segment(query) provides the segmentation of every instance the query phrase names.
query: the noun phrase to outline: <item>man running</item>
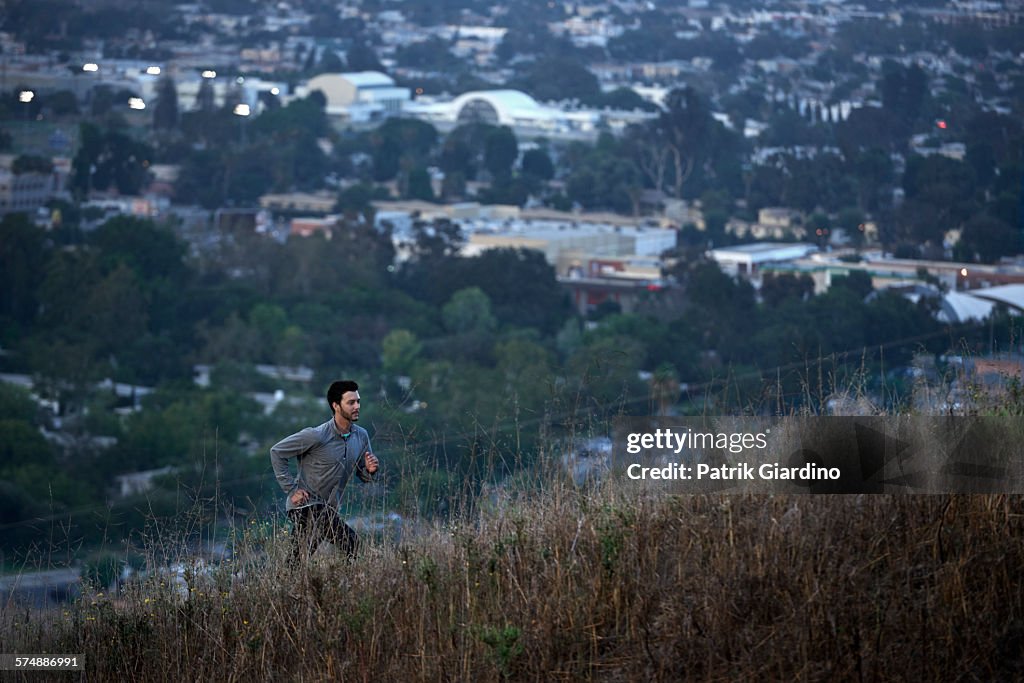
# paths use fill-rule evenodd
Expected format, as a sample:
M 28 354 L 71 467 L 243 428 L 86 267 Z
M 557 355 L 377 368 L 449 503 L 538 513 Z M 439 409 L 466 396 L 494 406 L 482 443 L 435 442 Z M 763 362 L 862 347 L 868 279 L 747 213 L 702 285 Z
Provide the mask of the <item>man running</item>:
M 338 512 L 341 496 L 353 472 L 364 482 L 372 481 L 379 467 L 379 461 L 373 453 L 367 431 L 354 423 L 359 419 L 360 397 L 357 383 L 348 379 L 332 382 L 327 392 L 327 401 L 332 413 L 332 419 L 316 427 L 308 427 L 280 441 L 271 448 L 270 455 L 275 477 L 287 496 L 287 514 L 293 523 L 291 564 L 296 565 L 303 552 L 308 556 L 315 552 L 322 542 L 327 541 L 353 558 L 358 546 L 357 534 L 343 520 Z M 298 474 L 294 475 L 288 459 L 295 457 L 297 462 Z

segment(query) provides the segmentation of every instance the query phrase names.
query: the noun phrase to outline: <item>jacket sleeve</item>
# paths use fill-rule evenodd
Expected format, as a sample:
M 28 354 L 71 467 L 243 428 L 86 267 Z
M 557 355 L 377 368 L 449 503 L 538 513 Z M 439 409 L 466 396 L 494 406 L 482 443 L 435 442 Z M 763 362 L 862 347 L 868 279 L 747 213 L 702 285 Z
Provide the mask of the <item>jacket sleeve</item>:
M 302 456 L 316 443 L 316 437 L 315 430 L 308 428 L 287 437 L 276 444 L 270 449 L 270 457 L 276 480 L 286 494 L 291 492 L 295 489 L 297 482 L 296 476 L 292 472 L 288 462 L 290 458 Z
M 367 434 L 365 446 L 357 461 L 355 471 L 358 478 L 364 482 L 371 482 L 375 480 L 376 476 L 380 472 L 381 464 L 378 462 L 378 469 L 372 474 L 366 470 L 365 455 L 368 452 L 373 453 L 369 438 Z

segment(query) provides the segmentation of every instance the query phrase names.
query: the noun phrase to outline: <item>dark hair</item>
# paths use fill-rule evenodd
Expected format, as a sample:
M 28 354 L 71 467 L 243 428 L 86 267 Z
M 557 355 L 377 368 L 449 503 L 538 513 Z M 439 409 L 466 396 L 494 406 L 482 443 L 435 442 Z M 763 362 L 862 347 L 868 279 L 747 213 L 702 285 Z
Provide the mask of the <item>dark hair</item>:
M 349 380 L 339 380 L 332 383 L 328 389 L 326 396 L 329 408 L 333 416 L 333 404 L 340 402 L 344 393 L 351 391 L 358 391 L 358 385 L 355 381 Z

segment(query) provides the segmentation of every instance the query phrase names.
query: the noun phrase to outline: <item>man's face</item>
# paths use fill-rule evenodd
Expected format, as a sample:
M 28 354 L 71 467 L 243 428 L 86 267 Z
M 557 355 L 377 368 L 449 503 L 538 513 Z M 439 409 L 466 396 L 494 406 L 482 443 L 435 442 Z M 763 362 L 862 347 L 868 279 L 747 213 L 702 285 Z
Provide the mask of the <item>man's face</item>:
M 343 394 L 339 403 L 335 404 L 336 414 L 342 418 L 352 422 L 358 421 L 360 408 L 360 397 L 358 391 L 348 391 Z

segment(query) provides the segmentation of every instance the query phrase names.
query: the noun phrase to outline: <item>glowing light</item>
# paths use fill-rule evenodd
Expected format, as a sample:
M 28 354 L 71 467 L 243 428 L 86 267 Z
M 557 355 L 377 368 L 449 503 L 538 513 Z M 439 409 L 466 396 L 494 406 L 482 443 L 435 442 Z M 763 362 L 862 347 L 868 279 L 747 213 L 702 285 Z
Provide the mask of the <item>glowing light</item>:
M 250 116 L 250 106 L 244 103 L 240 103 L 235 106 L 233 110 L 233 114 L 240 116 Z
M 30 90 L 24 90 L 19 93 L 19 101 L 22 103 L 29 103 L 34 100 L 35 93 Z
M 960 271 L 960 275 L 963 277 L 967 277 L 968 273 L 968 272 L 967 268 L 962 268 Z
M 280 90 L 278 87 L 275 87 L 271 88 L 270 93 L 275 96 L 279 95 L 280 94 Z
M 241 84 L 243 84 L 245 80 L 244 77 L 240 76 L 236 78 L 236 83 Z
M 944 120 L 938 120 L 936 124 L 939 129 L 943 129 L 943 130 L 947 128 L 947 122 Z
M 146 69 L 146 73 L 149 75 L 160 75 L 162 70 L 159 66 L 151 66 Z
M 97 72 L 99 68 L 98 64 L 94 63 L 87 63 L 83 65 L 82 70 L 85 72 Z
M 134 110 L 144 110 L 146 106 L 144 102 L 141 98 L 135 97 L 131 97 L 128 102 L 130 108 Z
M 215 70 L 204 70 L 201 75 L 203 77 L 201 78 L 210 79 L 216 78 L 217 74 Z

